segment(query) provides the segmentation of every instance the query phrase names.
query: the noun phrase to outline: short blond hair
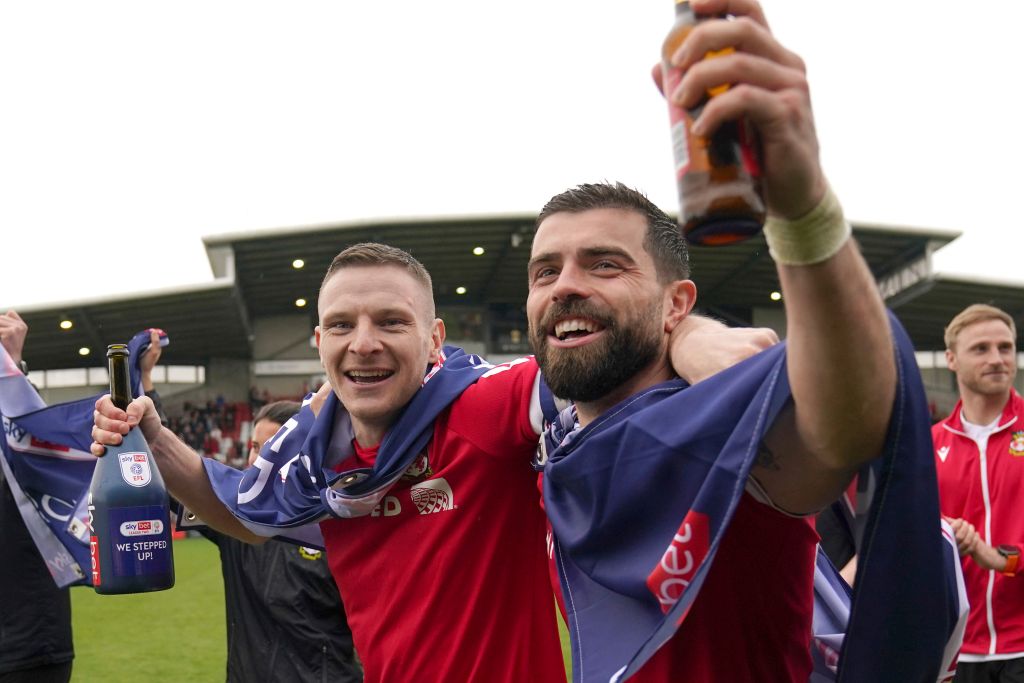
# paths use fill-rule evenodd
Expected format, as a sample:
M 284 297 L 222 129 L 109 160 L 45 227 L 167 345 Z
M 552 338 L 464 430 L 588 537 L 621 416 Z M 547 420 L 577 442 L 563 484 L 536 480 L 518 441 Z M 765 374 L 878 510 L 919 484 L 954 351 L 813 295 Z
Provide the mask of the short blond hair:
M 957 338 L 963 329 L 973 324 L 990 320 L 999 320 L 1006 324 L 1015 340 L 1017 335 L 1014 321 L 1010 315 L 997 307 L 986 304 L 972 304 L 956 315 L 945 328 L 944 341 L 947 350 L 954 351 Z

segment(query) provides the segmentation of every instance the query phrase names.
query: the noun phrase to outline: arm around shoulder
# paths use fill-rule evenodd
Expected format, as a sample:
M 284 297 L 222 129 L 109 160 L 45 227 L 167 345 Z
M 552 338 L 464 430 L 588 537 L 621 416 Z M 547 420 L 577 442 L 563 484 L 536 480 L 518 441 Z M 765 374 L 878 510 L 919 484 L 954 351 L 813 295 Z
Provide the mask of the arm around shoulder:
M 168 490 L 182 503 L 213 529 L 250 543 L 260 544 L 269 539 L 253 533 L 237 519 L 217 496 L 210 482 L 200 456 L 186 445 L 171 431 L 164 426 L 149 443 Z

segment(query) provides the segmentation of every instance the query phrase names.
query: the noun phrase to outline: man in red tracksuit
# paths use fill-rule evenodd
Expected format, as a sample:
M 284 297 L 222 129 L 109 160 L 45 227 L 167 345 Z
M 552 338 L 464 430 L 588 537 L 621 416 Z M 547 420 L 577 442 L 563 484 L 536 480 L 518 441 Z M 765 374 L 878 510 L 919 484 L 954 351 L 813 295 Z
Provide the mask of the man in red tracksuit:
M 955 373 L 961 398 L 950 416 L 932 427 L 942 514 L 951 520 L 964 562 L 964 576 L 971 608 L 955 680 L 959 683 L 991 682 L 1006 683 L 1024 682 L 1024 580 L 1020 564 L 1024 535 L 1024 518 L 1019 505 L 1024 496 L 1024 399 L 1012 388 L 1016 372 L 1016 329 L 1013 319 L 1001 309 L 976 303 L 955 316 L 945 330 L 947 366 Z

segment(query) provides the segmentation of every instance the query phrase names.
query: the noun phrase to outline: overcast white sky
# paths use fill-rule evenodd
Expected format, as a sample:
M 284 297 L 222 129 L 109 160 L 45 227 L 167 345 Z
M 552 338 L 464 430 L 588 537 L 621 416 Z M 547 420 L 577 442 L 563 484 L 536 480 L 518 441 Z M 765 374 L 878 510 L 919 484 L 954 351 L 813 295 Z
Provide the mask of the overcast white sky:
M 647 76 L 674 14 L 670 0 L 520 0 L 511 4 L 470 0 L 275 3 L 244 1 L 7 2 L 0 7 L 0 223 L 6 248 L 0 272 L 0 306 L 25 306 L 210 280 L 212 276 L 200 237 L 218 233 L 386 217 L 535 212 L 549 196 L 579 182 L 615 178 L 639 187 L 669 211 L 676 209 L 665 106 Z M 825 168 L 852 220 L 963 231 L 963 237 L 936 257 L 939 271 L 1022 281 L 1024 145 L 1020 124 L 1024 60 L 1019 49 L 1024 2 L 993 0 L 982 7 L 939 0 L 900 0 L 879 5 L 821 0 L 764 0 L 775 32 L 808 63 Z M 113 268 L 112 259 L 132 260 L 130 269 Z

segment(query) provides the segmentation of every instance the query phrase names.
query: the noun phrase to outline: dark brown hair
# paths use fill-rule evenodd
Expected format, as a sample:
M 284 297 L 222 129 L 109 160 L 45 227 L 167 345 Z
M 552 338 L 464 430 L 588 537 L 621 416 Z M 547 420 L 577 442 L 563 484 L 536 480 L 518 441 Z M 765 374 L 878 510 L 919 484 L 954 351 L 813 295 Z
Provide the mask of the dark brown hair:
M 536 228 L 550 215 L 563 212 L 578 213 L 594 209 L 609 208 L 631 210 L 643 215 L 647 222 L 647 231 L 644 241 L 644 247 L 653 258 L 659 280 L 664 283 L 688 278 L 690 270 L 686 242 L 676 222 L 648 199 L 644 194 L 621 183 L 582 184 L 552 197 L 542 209 L 536 221 Z
M 283 425 L 292 417 L 299 412 L 301 405 L 295 401 L 283 400 L 266 404 L 258 410 L 252 421 L 253 426 L 264 420 L 268 420 L 277 424 Z

